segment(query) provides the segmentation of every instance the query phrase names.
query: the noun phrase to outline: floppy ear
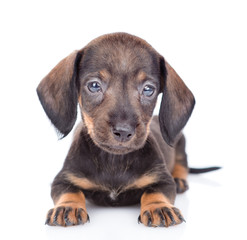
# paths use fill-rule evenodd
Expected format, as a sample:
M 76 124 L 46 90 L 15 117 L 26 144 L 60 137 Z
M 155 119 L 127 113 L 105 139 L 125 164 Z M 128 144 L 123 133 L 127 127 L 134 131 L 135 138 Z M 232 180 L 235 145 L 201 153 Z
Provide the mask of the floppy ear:
M 193 95 L 187 87 L 179 76 L 169 64 L 161 57 L 160 63 L 161 77 L 161 91 L 163 94 L 160 108 L 159 117 L 160 126 L 162 135 L 165 141 L 171 146 L 175 145 L 176 138 L 187 122 L 191 114 L 195 104 L 195 100 Z
M 37 93 L 40 101 L 47 115 L 51 121 L 58 131 L 58 133 L 61 137 L 65 137 L 69 133 L 73 127 L 76 120 L 77 112 L 77 106 L 79 85 L 79 81 L 77 81 L 78 67 L 82 55 L 79 51 L 75 51 L 72 53 L 57 64 L 43 80 L 42 80 L 37 88 Z

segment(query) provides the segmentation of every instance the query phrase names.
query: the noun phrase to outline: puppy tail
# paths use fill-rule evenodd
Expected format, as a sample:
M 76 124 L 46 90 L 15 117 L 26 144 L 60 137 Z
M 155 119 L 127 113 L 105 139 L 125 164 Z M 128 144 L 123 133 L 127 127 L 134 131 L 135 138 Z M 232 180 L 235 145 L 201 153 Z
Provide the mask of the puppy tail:
M 209 172 L 221 169 L 221 167 L 210 167 L 206 168 L 189 168 L 189 173 L 196 174 L 206 173 Z

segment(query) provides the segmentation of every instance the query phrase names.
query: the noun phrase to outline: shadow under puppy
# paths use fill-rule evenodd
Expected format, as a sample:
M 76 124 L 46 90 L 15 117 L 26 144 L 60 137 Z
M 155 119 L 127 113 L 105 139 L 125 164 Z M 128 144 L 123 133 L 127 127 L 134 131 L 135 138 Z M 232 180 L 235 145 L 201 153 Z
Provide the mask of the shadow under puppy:
M 181 132 L 192 112 L 195 102 L 193 95 L 170 65 L 165 61 L 163 57 L 146 42 L 140 38 L 124 33 L 116 33 L 102 36 L 94 40 L 81 50 L 75 51 L 63 60 L 42 80 L 37 89 L 38 96 L 47 115 L 63 138 L 72 130 L 76 120 L 78 102 L 81 110 L 82 121 L 75 130 L 74 138 L 62 169 L 55 178 L 52 184 L 51 195 L 55 205 L 48 213 L 46 223 L 50 225 L 68 226 L 86 223 L 89 219 L 86 208 L 85 198 L 101 205 L 120 206 L 141 203 L 139 222 L 149 226 L 169 226 L 181 223 L 184 219 L 179 209 L 173 206 L 176 194 L 188 190 L 187 178 L 188 170 L 185 148 L 185 139 Z M 163 96 L 160 108 L 159 116 L 152 117 L 157 98 L 160 92 Z

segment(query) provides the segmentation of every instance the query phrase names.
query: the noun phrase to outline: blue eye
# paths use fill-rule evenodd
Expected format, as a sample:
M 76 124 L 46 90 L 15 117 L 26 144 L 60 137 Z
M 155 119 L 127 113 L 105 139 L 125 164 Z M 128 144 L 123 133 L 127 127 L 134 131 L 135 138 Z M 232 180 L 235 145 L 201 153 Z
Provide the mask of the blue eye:
M 95 81 L 93 82 L 88 83 L 88 85 L 87 86 L 90 92 L 94 93 L 98 92 L 102 90 L 101 87 L 100 83 Z
M 143 95 L 144 95 L 148 97 L 151 97 L 153 94 L 155 90 L 155 88 L 154 87 L 150 85 L 146 85 L 143 89 L 143 93 L 142 91 Z

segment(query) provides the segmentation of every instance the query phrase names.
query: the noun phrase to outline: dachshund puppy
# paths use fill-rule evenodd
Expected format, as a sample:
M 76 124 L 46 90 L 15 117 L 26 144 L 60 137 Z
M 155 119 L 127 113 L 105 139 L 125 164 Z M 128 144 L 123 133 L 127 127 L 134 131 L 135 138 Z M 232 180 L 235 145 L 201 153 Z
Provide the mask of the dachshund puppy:
M 115 33 L 99 37 L 80 50 L 73 52 L 55 66 L 47 76 L 42 80 L 37 89 L 38 95 L 44 110 L 61 137 L 65 137 L 72 129 L 77 117 L 77 107 L 79 103 L 82 120 L 75 131 L 73 141 L 61 171 L 57 175 L 52 184 L 51 195 L 55 206 L 47 214 L 46 224 L 50 225 L 67 226 L 83 224 L 89 221 L 85 199 L 100 205 L 111 206 L 120 206 L 140 203 L 140 212 L 139 221 L 147 226 L 161 226 L 166 227 L 182 223 L 184 219 L 180 211 L 173 205 L 177 193 L 182 193 L 188 189 L 187 179 L 188 169 L 185 149 L 185 139 L 181 131 L 187 122 L 192 112 L 195 102 L 193 95 L 175 71 L 154 48 L 142 39 L 125 33 Z M 152 117 L 158 94 L 162 94 L 159 116 Z

